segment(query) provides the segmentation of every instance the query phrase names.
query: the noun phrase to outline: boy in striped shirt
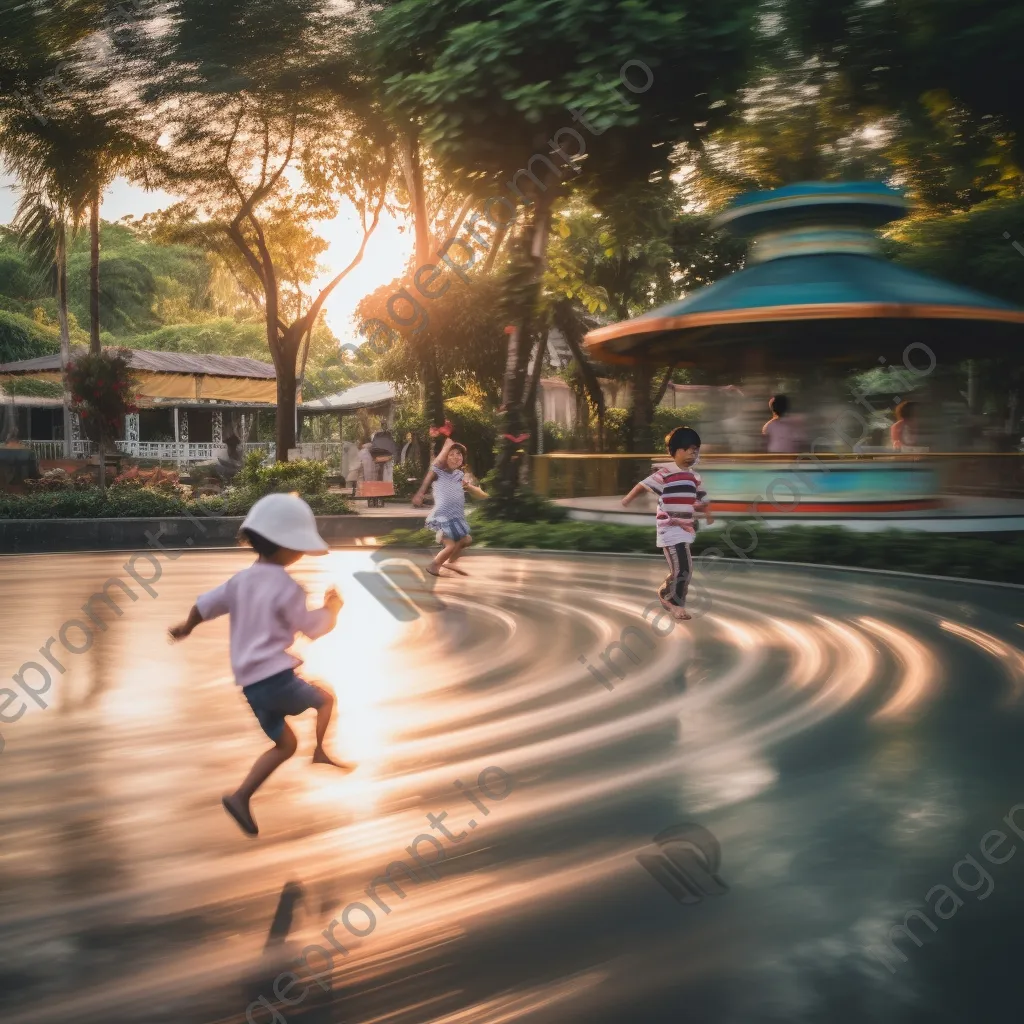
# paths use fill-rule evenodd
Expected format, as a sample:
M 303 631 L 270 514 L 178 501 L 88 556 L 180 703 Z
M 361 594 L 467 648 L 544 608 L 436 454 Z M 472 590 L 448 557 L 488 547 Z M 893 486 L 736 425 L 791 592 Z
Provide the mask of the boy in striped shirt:
M 661 603 L 679 621 L 693 618 L 685 609 L 686 598 L 693 571 L 690 547 L 696 532 L 695 513 L 703 513 L 708 524 L 713 522 L 701 478 L 693 469 L 699 459 L 700 437 L 691 427 L 679 427 L 666 437 L 666 446 L 673 461 L 656 469 L 653 473 L 634 487 L 621 501 L 624 507 L 647 490 L 659 496 L 656 519 L 657 545 L 663 549 L 670 571 L 659 592 Z

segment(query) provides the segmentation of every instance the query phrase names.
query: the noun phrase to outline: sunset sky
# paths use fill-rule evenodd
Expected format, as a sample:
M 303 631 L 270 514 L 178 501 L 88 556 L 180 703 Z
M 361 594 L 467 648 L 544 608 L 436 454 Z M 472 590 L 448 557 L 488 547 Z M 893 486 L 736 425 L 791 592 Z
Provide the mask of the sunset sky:
M 362 262 L 335 290 L 326 305 L 326 319 L 340 342 L 352 341 L 354 331 L 353 316 L 356 306 L 363 296 L 400 274 L 413 249 L 411 234 L 400 230 L 403 225 L 385 213 L 369 243 Z M 103 220 L 115 221 L 129 214 L 139 217 L 171 205 L 175 197 L 160 191 L 148 192 L 119 178 L 105 193 L 101 213 Z M 333 221 L 321 223 L 319 233 L 331 245 L 320 261 L 327 267 L 324 283 L 350 261 L 357 251 L 361 238 L 361 230 L 355 212 L 348 208 Z M 12 178 L 0 174 L 0 224 L 8 224 L 12 219 L 17 201 Z

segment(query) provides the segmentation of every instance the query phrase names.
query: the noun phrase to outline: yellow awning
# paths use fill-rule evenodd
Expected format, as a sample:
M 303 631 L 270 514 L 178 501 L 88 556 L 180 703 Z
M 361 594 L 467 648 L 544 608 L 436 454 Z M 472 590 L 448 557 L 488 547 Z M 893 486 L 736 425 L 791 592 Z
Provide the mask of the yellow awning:
M 276 381 L 272 379 L 240 378 L 205 375 L 143 372 L 135 373 L 139 384 L 138 397 L 143 401 L 151 399 L 213 400 L 275 404 L 277 399 Z M 61 383 L 63 378 L 59 371 L 36 371 L 38 372 L 0 374 L 0 380 L 36 380 Z

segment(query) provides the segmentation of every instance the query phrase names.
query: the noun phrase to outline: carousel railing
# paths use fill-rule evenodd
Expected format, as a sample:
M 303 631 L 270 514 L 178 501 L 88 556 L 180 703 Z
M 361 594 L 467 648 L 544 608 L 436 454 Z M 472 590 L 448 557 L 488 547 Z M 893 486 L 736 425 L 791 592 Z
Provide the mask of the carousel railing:
M 1024 453 L 950 452 L 897 453 L 889 449 L 856 453 L 816 452 L 814 456 L 754 453 L 701 453 L 700 468 L 732 467 L 762 463 L 781 464 L 800 462 L 802 470 L 812 472 L 817 459 L 823 464 L 871 464 L 918 463 L 935 469 L 942 494 L 990 497 L 1024 497 Z M 608 454 L 558 452 L 532 456 L 531 486 L 538 493 L 554 499 L 623 495 L 651 472 L 652 462 L 668 460 L 666 453 Z

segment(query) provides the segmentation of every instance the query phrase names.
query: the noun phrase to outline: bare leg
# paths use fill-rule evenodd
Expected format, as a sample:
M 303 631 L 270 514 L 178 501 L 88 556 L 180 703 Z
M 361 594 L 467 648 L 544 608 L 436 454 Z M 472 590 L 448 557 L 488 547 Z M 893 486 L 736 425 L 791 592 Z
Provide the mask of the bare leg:
M 451 557 L 457 546 L 457 542 L 445 537 L 442 551 L 438 553 L 427 568 L 427 571 L 434 575 L 439 575 L 438 571 L 447 559 Z
M 337 761 L 331 758 L 326 752 L 323 745 L 326 734 L 333 712 L 335 704 L 335 695 L 325 692 L 327 700 L 317 709 L 316 746 L 312 759 L 312 763 L 329 764 L 349 772 L 355 770 L 356 765 L 351 763 Z
M 472 543 L 472 537 L 467 535 L 456 542 L 454 552 L 448 560 L 448 567 L 453 571 L 464 576 L 469 576 L 462 568 L 457 568 L 454 564 L 461 556 L 465 550 Z
M 225 807 L 247 834 L 256 835 L 258 830 L 249 808 L 251 798 L 257 790 L 275 770 L 293 756 L 297 747 L 296 737 L 286 723 L 274 747 L 262 754 L 256 761 L 240 787 L 234 793 L 224 797 L 223 802 Z

